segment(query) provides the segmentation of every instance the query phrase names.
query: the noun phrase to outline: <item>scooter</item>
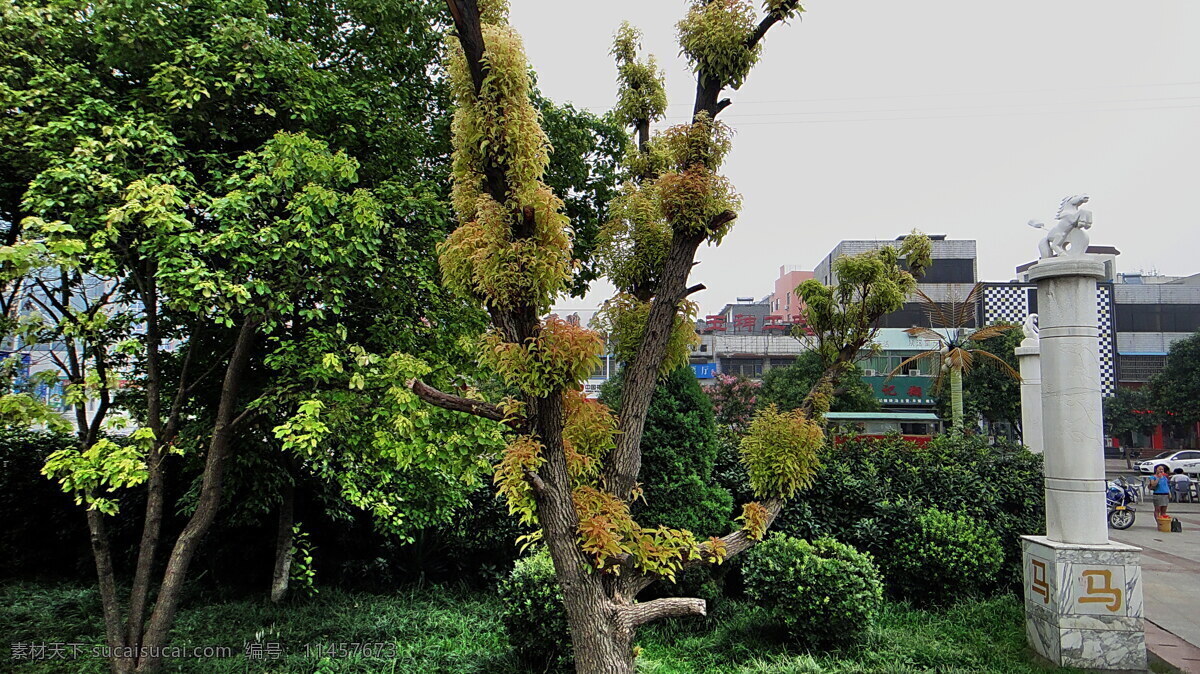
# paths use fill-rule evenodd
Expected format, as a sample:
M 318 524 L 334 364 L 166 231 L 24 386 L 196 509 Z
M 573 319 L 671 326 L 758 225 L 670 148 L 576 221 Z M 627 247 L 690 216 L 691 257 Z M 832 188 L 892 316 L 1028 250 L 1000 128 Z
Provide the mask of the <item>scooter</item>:
M 1133 505 L 1139 498 L 1135 487 L 1126 482 L 1124 478 L 1118 478 L 1107 483 L 1106 498 L 1109 526 L 1114 529 L 1121 530 L 1128 529 L 1134 523 L 1135 511 Z

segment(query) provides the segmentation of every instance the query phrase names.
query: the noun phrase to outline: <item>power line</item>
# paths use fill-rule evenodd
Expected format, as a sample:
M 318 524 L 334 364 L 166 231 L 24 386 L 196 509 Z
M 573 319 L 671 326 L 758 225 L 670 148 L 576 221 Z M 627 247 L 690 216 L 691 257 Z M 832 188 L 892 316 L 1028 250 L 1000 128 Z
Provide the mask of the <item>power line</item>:
M 1136 84 L 1109 85 L 1088 87 L 1050 88 L 1020 90 L 905 94 L 843 97 L 746 100 L 734 100 L 736 106 L 757 105 L 769 105 L 791 103 L 808 103 L 869 100 L 913 99 L 930 98 L 1008 96 L 1025 94 L 1060 93 L 1087 91 L 1100 91 L 1124 89 L 1196 86 L 1200 85 L 1200 81 Z M 576 106 L 594 112 L 605 112 L 611 109 L 611 105 L 600 105 L 596 106 Z M 685 102 L 669 103 L 667 107 L 692 107 L 692 103 Z

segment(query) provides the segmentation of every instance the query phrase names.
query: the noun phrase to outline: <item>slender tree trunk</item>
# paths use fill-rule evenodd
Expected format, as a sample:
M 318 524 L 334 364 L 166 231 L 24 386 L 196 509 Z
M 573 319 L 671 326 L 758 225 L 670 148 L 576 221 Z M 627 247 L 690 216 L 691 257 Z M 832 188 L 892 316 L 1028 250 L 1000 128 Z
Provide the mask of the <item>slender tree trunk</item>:
M 277 532 L 275 550 L 275 560 L 270 591 L 270 602 L 278 604 L 285 598 L 288 590 L 292 557 L 295 490 L 294 484 L 289 482 L 285 487 L 278 515 Z
M 104 519 L 105 515 L 94 509 L 88 509 L 86 513 L 92 550 L 97 573 L 107 645 L 115 651 L 127 645 L 122 633 L 122 625 L 120 605 L 118 598 L 109 542 Z M 119 674 L 133 671 L 133 661 L 125 658 L 113 658 L 110 663 L 113 671 Z
M 247 317 L 242 324 L 233 353 L 227 366 L 222 386 L 220 401 L 207 454 L 198 503 L 196 509 L 176 541 L 168 560 L 154 610 L 151 614 L 143 635 L 142 644 L 145 649 L 160 650 L 165 644 L 177 611 L 188 569 L 201 540 L 212 524 L 221 501 L 223 472 L 232 434 L 240 379 L 248 360 L 257 322 Z M 156 672 L 162 664 L 161 658 L 148 657 L 139 660 L 136 672 Z
M 952 417 L 952 432 L 956 434 L 962 434 L 964 430 L 963 390 L 962 387 L 962 372 L 959 368 L 951 367 L 950 372 L 951 397 Z
M 148 469 L 147 496 L 144 522 L 130 594 L 129 611 L 126 633 L 126 640 L 131 646 L 140 647 L 150 587 L 150 577 L 160 539 L 164 507 L 164 476 L 163 457 L 160 448 L 156 447 L 151 450 L 147 460 Z
M 162 380 L 160 353 L 161 336 L 157 310 L 157 291 L 151 268 L 142 282 L 147 331 L 146 386 L 147 420 L 149 426 L 155 434 L 154 445 L 147 458 L 148 477 L 145 514 L 130 597 L 126 639 L 131 646 L 138 647 L 141 643 L 150 588 L 151 576 L 161 536 L 161 527 L 165 505 L 164 500 L 165 481 L 163 448 L 170 439 L 165 437 L 161 410 Z

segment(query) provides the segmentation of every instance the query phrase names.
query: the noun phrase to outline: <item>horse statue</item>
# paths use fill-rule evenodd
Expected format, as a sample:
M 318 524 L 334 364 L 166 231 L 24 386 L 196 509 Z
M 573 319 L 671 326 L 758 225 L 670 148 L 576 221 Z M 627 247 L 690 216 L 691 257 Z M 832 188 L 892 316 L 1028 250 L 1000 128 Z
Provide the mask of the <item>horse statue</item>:
M 1086 252 L 1089 242 L 1087 231 L 1092 225 L 1092 213 L 1088 210 L 1080 209 L 1081 205 L 1089 201 L 1088 195 L 1075 195 L 1064 198 L 1055 217 L 1057 221 L 1038 245 L 1041 258 L 1064 256 L 1076 257 L 1081 256 Z M 1030 220 L 1027 225 L 1040 229 L 1046 228 L 1042 222 Z

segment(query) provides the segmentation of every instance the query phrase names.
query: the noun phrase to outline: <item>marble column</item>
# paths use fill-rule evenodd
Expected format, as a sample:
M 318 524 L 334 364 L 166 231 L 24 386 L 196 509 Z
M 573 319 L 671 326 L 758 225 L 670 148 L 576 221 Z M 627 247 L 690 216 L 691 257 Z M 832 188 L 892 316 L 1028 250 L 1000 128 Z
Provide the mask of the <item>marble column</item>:
M 1100 545 L 1108 543 L 1103 452 L 1102 412 L 1097 307 L 1097 281 L 1105 277 L 1103 263 L 1089 255 L 1042 259 L 1028 271 L 1028 278 L 1037 284 L 1046 498 L 1047 536 L 1050 541 L 1069 544 Z
M 1020 387 L 1022 427 L 1022 440 L 1032 453 L 1043 454 L 1043 436 L 1040 352 L 1038 338 L 1034 336 L 1025 338 L 1015 350 L 1019 365 L 1019 371 L 1022 379 Z
M 1028 278 L 1037 284 L 1038 328 L 1027 329 L 1027 336 L 1039 335 L 1042 439 L 1046 496 L 1046 536 L 1022 536 L 1028 643 L 1040 654 L 1057 665 L 1096 671 L 1145 671 L 1146 657 L 1139 548 L 1109 541 L 1107 529 L 1097 302 L 1097 281 L 1104 277 L 1104 264 L 1086 251 L 1090 212 L 1077 209 L 1088 197 L 1080 194 L 1063 200 L 1059 214 L 1059 227 L 1068 226 L 1067 249 L 1053 230 L 1039 247 L 1043 257 L 1029 270 Z

